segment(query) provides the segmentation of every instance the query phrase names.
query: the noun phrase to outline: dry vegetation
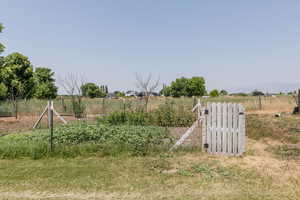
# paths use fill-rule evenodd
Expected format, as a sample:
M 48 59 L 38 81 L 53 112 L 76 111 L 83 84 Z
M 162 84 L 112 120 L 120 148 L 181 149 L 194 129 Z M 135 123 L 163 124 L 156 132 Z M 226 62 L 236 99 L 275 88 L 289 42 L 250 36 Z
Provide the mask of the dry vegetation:
M 211 156 L 197 152 L 180 152 L 151 157 L 96 157 L 69 159 L 45 159 L 36 161 L 27 159 L 13 160 L 1 160 L 0 191 L 2 199 L 119 199 L 226 199 L 247 200 L 258 199 L 280 200 L 285 199 L 299 199 L 300 191 L 299 184 L 300 172 L 299 161 L 278 159 L 265 150 L 270 144 L 249 140 L 247 154 L 240 158 L 232 158 L 216 156 Z
M 209 155 L 201 152 L 197 146 L 200 142 L 200 129 L 186 141 L 185 146 L 194 148 L 184 148 L 172 153 L 162 153 L 154 155 L 140 156 L 130 156 L 126 155 L 114 156 L 81 156 L 74 158 L 61 158 L 57 157 L 34 160 L 27 158 L 9 160 L 5 159 L 0 160 L 0 199 L 112 199 L 172 199 L 197 200 L 201 199 L 210 200 L 292 200 L 300 199 L 300 116 L 290 114 L 295 104 L 292 97 L 263 98 L 263 110 L 258 110 L 256 99 L 252 97 L 228 97 L 230 98 L 204 99 L 202 101 L 223 101 L 242 102 L 247 108 L 247 152 L 241 157 L 229 157 Z M 193 99 L 178 98 L 174 100 L 175 104 L 184 103 L 188 106 L 192 107 Z M 171 133 L 177 138 L 187 128 L 171 128 Z M 153 109 L 164 99 L 157 99 L 149 102 Z M 8 122 L 0 122 L 0 131 L 3 126 L 9 127 Z M 275 117 L 274 113 L 281 113 L 280 117 Z M 90 103 L 95 110 L 98 105 Z M 12 131 L 18 130 L 18 125 L 14 124 L 16 128 Z M 19 123 L 24 123 L 20 118 Z M 26 128 L 25 123 L 22 128 Z

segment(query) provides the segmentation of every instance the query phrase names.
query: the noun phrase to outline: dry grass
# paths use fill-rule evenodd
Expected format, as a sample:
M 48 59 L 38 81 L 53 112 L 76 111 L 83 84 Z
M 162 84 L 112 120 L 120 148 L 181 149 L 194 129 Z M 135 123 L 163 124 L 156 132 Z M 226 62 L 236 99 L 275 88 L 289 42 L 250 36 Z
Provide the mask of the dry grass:
M 0 161 L 0 199 L 108 199 L 185 199 L 189 200 L 200 199 L 234 199 L 239 200 L 266 199 L 270 200 L 295 199 L 300 199 L 300 187 L 298 187 L 300 175 L 300 166 L 298 161 L 277 159 L 265 150 L 270 144 L 249 140 L 248 145 L 248 151 L 253 152 L 239 158 L 207 155 L 199 152 L 179 152 L 172 154 L 166 154 L 155 157 L 99 157 L 68 159 L 48 159 L 35 161 L 26 159 Z
M 276 117 L 273 115 L 251 114 L 247 116 L 247 133 L 248 137 L 254 139 L 259 140 L 268 139 L 277 140 L 283 143 L 287 144 L 291 143 L 295 144 L 300 142 L 300 116 L 298 115 L 284 114 L 280 117 Z
M 294 106 L 293 98 L 287 97 L 280 97 L 263 100 L 263 110 L 258 112 L 254 97 L 237 98 L 231 97 L 225 100 L 221 98 L 209 99 L 209 101 L 222 101 L 241 102 L 246 106 L 248 114 L 247 119 L 247 151 L 243 157 L 229 157 L 209 155 L 199 152 L 199 150 L 183 151 L 162 154 L 154 157 L 126 157 L 122 156 L 112 157 L 79 157 L 71 159 L 54 158 L 35 160 L 25 159 L 7 160 L 0 160 L 0 199 L 12 200 L 19 199 L 90 199 L 109 200 L 116 199 L 155 200 L 160 199 L 169 200 L 205 200 L 295 200 L 300 199 L 300 163 L 299 156 L 288 157 L 282 156 L 282 151 L 276 151 L 283 145 L 300 144 L 300 117 L 284 113 L 280 118 L 273 117 L 276 112 L 290 112 Z M 189 107 L 192 99 L 180 99 L 174 99 L 175 103 L 185 103 Z M 161 99 L 151 106 L 157 106 L 165 100 Z M 184 130 L 177 129 L 178 134 Z M 192 139 L 196 140 L 198 136 Z M 8 124 L 12 122 L 1 124 Z

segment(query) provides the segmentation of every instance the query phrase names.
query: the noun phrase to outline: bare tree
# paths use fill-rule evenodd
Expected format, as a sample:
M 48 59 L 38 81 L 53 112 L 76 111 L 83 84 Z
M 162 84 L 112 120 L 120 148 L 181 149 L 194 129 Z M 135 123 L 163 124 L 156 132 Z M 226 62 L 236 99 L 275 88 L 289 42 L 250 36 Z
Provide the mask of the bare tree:
M 85 109 L 85 107 L 82 101 L 83 96 L 82 93 L 82 85 L 86 82 L 82 75 L 81 76 L 74 74 L 69 74 L 63 78 L 59 77 L 58 80 L 58 81 L 60 85 L 64 90 L 71 98 L 73 112 L 76 118 L 80 118 L 83 117 Z
M 152 76 L 150 73 L 146 79 L 145 79 L 140 75 L 136 73 L 135 75 L 136 77 L 136 85 L 139 90 L 143 93 L 143 95 L 145 102 L 145 108 L 147 112 L 147 110 L 150 97 L 152 94 L 157 88 L 159 84 L 160 79 L 159 78 L 155 81 L 152 80 Z

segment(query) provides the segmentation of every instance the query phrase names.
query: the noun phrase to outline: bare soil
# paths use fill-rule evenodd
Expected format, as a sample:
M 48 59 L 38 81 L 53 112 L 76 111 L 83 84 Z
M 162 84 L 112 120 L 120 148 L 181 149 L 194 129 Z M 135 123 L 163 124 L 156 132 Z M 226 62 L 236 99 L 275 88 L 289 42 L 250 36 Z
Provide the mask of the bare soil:
M 35 123 L 38 119 L 39 116 L 21 116 L 16 119 L 15 117 L 1 117 L 0 120 L 0 135 L 4 135 L 4 134 L 20 132 L 27 131 L 31 130 Z M 47 126 L 47 116 L 44 116 L 44 117 L 39 128 L 46 128 Z M 70 116 L 64 116 L 64 119 L 67 121 L 72 121 L 76 120 L 74 117 Z M 56 124 L 60 124 L 62 123 L 56 116 L 54 119 L 54 123 Z

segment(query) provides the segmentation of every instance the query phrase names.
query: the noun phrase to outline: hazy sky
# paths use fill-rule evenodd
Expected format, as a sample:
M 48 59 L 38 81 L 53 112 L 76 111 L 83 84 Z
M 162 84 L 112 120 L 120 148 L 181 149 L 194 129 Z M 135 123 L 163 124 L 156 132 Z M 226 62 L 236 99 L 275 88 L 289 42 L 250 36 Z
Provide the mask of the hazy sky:
M 160 76 L 161 83 L 168 83 L 178 77 L 204 76 L 209 89 L 218 88 L 241 88 L 246 86 L 275 83 L 300 83 L 300 0 L 250 0 L 246 1 L 232 0 L 102 0 L 2 0 L 0 4 L 0 20 L 5 26 L 4 33 L 0 35 L 1 42 L 5 44 L 6 48 L 4 55 L 14 52 L 20 52 L 29 57 L 35 66 L 43 66 L 52 68 L 57 75 L 64 76 L 69 73 L 83 73 L 89 81 L 109 85 L 112 90 L 126 90 L 135 88 L 134 73 L 139 73 L 145 76 L 150 73 L 155 77 Z

